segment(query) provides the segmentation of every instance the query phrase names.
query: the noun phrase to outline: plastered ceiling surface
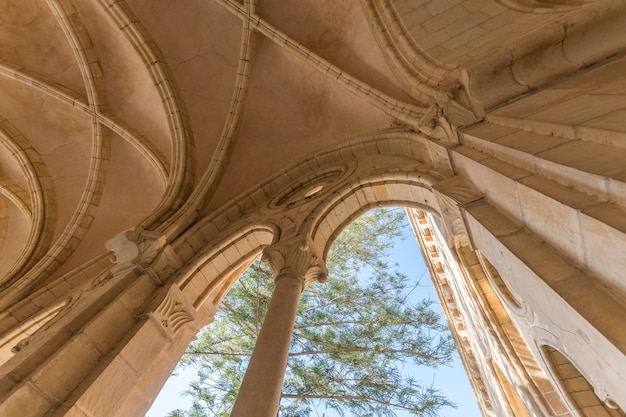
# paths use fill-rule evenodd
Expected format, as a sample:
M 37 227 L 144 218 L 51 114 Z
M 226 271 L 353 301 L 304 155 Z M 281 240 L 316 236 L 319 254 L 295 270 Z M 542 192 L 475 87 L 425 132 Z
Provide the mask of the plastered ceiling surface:
M 7 0 L 0 3 L 0 118 L 3 139 L 0 154 L 4 210 L 0 211 L 4 226 L 2 259 L 3 273 L 22 270 L 29 253 L 73 246 L 57 276 L 103 251 L 105 239 L 152 216 L 177 192 L 198 186 L 210 171 L 215 173 L 204 210 L 208 213 L 298 157 L 392 125 L 393 118 L 338 85 L 324 73 L 267 36 L 251 32 L 247 20 L 237 15 L 236 9 L 255 7 L 252 2 L 132 0 L 126 2 L 45 0 L 27 1 Z M 396 82 L 372 34 L 360 2 L 307 1 L 290 4 L 265 0 L 252 11 L 272 27 L 323 59 L 396 99 L 410 100 Z

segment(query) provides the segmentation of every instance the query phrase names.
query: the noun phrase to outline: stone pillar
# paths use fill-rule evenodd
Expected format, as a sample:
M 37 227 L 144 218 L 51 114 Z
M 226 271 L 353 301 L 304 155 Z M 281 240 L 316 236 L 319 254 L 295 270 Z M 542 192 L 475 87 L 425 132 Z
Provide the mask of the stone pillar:
M 20 342 L 19 351 L 0 367 L 0 416 L 7 417 L 77 416 L 88 417 L 115 417 L 144 415 L 156 394 L 196 332 L 195 311 L 176 284 L 167 282 L 182 262 L 160 234 L 136 228 L 119 235 L 107 243 L 116 265 L 85 284 L 71 294 L 69 300 L 52 320 L 44 328 Z
M 308 284 L 317 281 L 324 281 L 326 277 L 326 268 L 314 252 L 310 238 L 293 238 L 267 248 L 264 252 L 263 258 L 271 267 L 275 277 L 275 289 L 246 373 L 232 412 L 231 417 L 275 417 L 278 410 L 284 377 L 300 295 Z

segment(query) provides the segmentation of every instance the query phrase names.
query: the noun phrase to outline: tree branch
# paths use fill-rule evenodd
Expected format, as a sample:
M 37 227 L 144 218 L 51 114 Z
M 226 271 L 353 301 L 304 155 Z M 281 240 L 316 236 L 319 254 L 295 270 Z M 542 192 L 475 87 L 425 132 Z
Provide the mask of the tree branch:
M 195 350 L 191 351 L 186 351 L 185 354 L 188 355 L 213 355 L 234 356 L 251 356 L 251 353 L 241 352 L 237 352 L 215 351 L 206 351 Z
M 427 354 L 423 352 L 414 351 L 409 349 L 401 349 L 379 348 L 353 347 L 351 348 L 325 349 L 319 350 L 313 350 L 289 353 L 289 357 L 293 357 L 311 355 L 318 355 L 339 352 L 364 352 L 387 353 L 399 353 L 416 356 L 433 360 L 442 360 L 438 356 Z
M 321 394 L 317 395 L 307 394 L 292 394 L 282 393 L 280 397 L 291 399 L 319 399 L 338 400 L 361 401 L 368 401 L 390 407 L 392 407 L 409 411 L 423 412 L 425 407 L 411 407 L 389 401 L 381 400 L 370 396 L 364 395 L 333 394 Z

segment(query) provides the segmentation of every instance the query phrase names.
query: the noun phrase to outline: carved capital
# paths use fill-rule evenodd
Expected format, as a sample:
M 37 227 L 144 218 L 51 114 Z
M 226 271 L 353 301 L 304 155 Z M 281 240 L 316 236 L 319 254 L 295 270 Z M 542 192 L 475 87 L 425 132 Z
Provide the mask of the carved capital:
M 165 236 L 159 233 L 146 230 L 138 227 L 124 231 L 105 243 L 105 247 L 111 252 L 111 260 L 115 265 L 111 270 L 112 275 L 124 273 L 134 269 L 151 272 L 154 278 L 161 282 L 170 274 L 180 267 L 182 264 L 174 251 L 166 242 Z
M 315 252 L 313 244 L 309 237 L 298 237 L 278 242 L 278 243 L 268 247 L 263 252 L 263 260 L 268 263 L 273 272 L 276 279 L 282 275 L 293 275 L 304 281 L 304 287 L 314 282 L 325 282 L 327 275 L 327 270 L 325 264 Z
M 176 285 L 172 285 L 165 293 L 156 306 L 151 312 L 143 316 L 152 320 L 157 324 L 167 339 L 171 341 L 175 333 L 181 330 L 185 325 L 194 321 L 196 316 L 196 311 L 188 300 Z

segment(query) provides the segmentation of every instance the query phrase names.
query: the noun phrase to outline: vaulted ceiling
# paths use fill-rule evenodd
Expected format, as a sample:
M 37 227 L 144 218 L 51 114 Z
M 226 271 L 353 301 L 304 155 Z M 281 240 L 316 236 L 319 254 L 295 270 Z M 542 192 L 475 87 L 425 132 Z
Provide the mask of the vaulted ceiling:
M 0 284 L 6 288 L 27 272 L 41 284 L 68 271 L 104 251 L 104 240 L 138 223 L 149 229 L 158 227 L 186 201 L 192 212 L 208 213 L 299 157 L 400 123 L 416 129 L 428 107 L 452 97 L 476 115 L 494 101 L 488 93 L 473 98 L 468 92 L 468 74 L 485 70 L 477 64 L 495 48 L 502 49 L 503 35 L 513 40 L 530 27 L 538 27 L 579 6 L 561 2 L 548 13 L 528 13 L 522 0 L 429 0 L 303 0 L 295 2 L 272 0 L 1 0 L 0 9 L 0 275 L 5 275 Z M 465 89 L 461 97 L 454 96 L 457 89 Z

